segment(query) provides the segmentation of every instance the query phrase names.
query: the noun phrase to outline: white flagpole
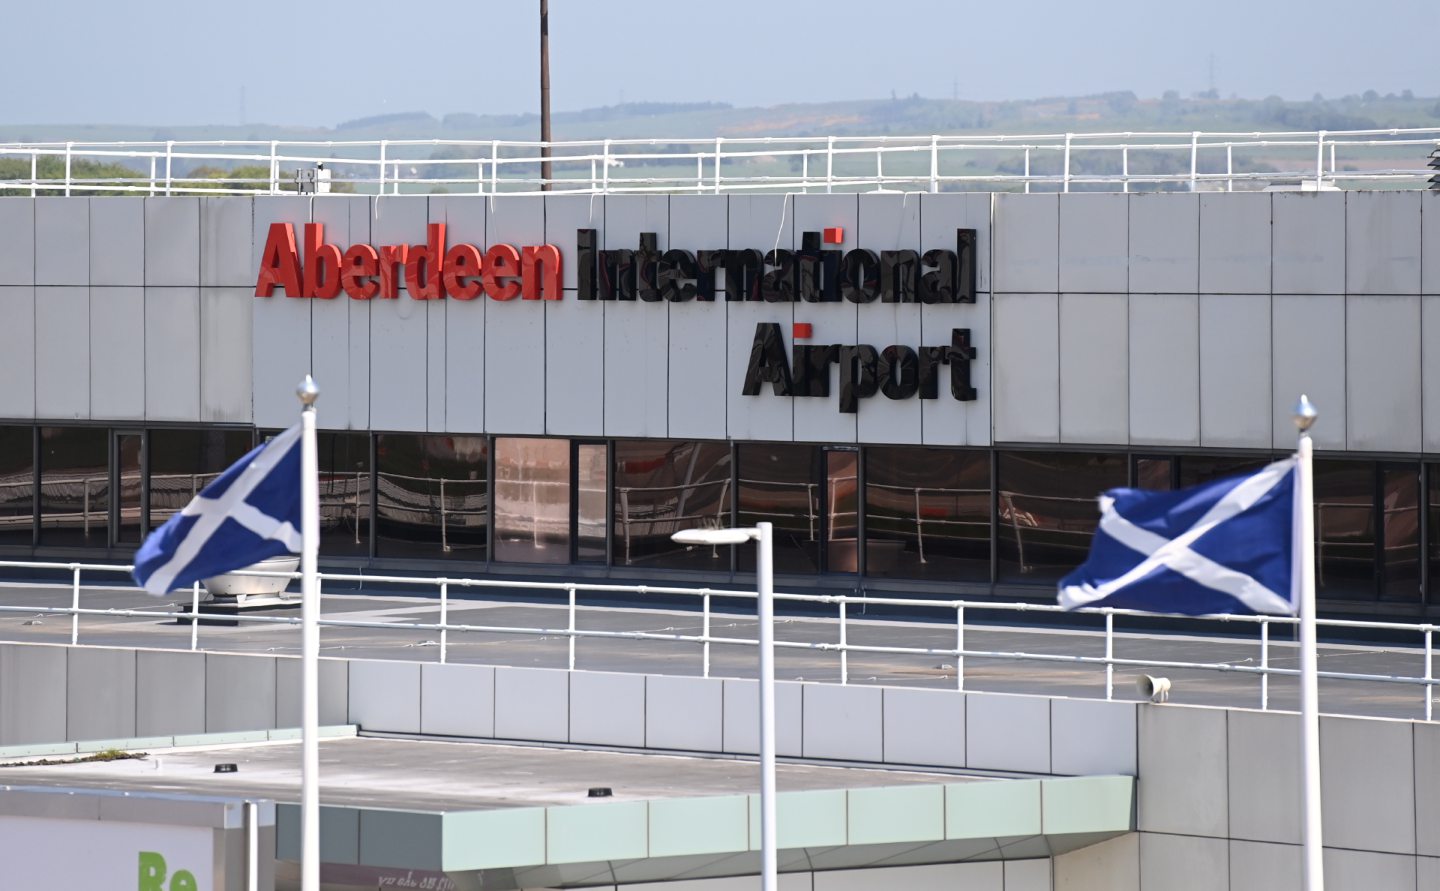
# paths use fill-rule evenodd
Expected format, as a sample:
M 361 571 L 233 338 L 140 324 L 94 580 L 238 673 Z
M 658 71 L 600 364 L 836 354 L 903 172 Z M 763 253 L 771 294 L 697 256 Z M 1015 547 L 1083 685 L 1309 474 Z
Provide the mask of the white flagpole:
M 1318 414 L 1316 409 L 1304 394 L 1295 407 L 1294 421 L 1299 431 L 1297 484 L 1298 492 L 1299 553 L 1298 558 L 1301 661 L 1300 704 L 1303 782 L 1303 875 L 1305 891 L 1324 891 L 1318 698 L 1314 546 L 1313 445 L 1308 433 Z
M 308 373 L 296 392 L 303 406 L 301 451 L 302 537 L 301 563 L 302 579 L 302 814 L 301 891 L 320 891 L 319 811 L 318 782 L 318 607 L 317 563 L 319 528 L 318 457 L 316 442 L 315 402 L 320 391 Z

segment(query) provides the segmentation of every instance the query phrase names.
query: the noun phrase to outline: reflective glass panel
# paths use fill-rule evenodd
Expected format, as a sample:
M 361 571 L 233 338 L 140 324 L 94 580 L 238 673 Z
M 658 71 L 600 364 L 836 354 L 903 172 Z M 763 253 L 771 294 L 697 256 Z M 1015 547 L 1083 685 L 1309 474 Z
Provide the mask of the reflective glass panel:
M 570 488 L 571 484 L 570 443 L 569 439 L 530 438 L 496 438 L 495 446 L 495 560 L 530 563 L 570 563 Z
M 1002 581 L 1039 582 L 1055 580 L 1085 560 L 1099 516 L 1096 499 L 1104 490 L 1125 485 L 1128 475 L 1124 455 L 1038 452 L 1000 452 L 998 456 L 997 507 L 999 574 Z
M 1375 466 L 1372 462 L 1325 460 L 1316 459 L 1314 463 L 1314 482 L 1317 598 L 1367 600 L 1376 598 L 1375 531 Z
M 138 433 L 116 435 L 116 481 L 118 489 L 117 524 L 115 531 L 115 543 L 122 545 L 138 545 L 142 539 L 142 510 L 145 493 L 142 471 L 143 436 Z
M 1440 603 L 1440 464 L 1428 464 L 1427 468 L 1428 488 L 1427 508 L 1428 514 L 1427 542 L 1429 566 L 1427 582 L 1427 599 L 1431 604 Z
M 1136 488 L 1159 491 L 1167 491 L 1172 489 L 1172 471 L 1173 461 L 1169 458 L 1145 456 L 1135 458 L 1135 479 L 1134 484 Z
M 990 574 L 990 523 L 991 505 L 990 464 L 988 452 L 912 447 L 870 447 L 866 449 L 866 536 L 867 574 L 871 576 L 920 579 L 989 581 Z
M 149 430 L 149 528 L 156 529 L 188 504 L 195 495 L 253 447 L 253 434 L 247 430 L 158 429 Z
M 320 552 L 322 556 L 368 556 L 371 508 L 370 444 L 369 435 L 362 433 L 318 432 L 317 437 L 321 535 Z
M 0 544 L 30 547 L 34 541 L 33 529 L 35 485 L 34 430 L 28 426 L 0 426 Z
M 616 565 L 639 565 L 666 568 L 729 571 L 731 547 L 686 546 L 674 543 L 669 536 L 680 530 L 703 527 L 723 527 L 731 525 L 731 451 L 726 443 L 649 440 L 615 441 L 614 446 L 614 503 L 613 548 Z
M 483 436 L 425 435 L 388 433 L 376 435 L 376 552 L 381 556 L 447 557 L 482 561 L 486 559 L 489 515 L 489 440 Z
M 1418 465 L 1394 465 L 1381 467 L 1381 500 L 1383 528 L 1382 546 L 1383 574 L 1382 599 L 1409 602 L 1419 602 L 1420 477 Z
M 826 467 L 825 510 L 826 540 L 826 567 L 829 572 L 859 572 L 858 555 L 860 492 L 858 473 L 859 465 L 859 451 L 852 449 L 825 451 Z
M 774 570 L 785 573 L 817 573 L 820 569 L 820 540 L 822 533 L 822 450 L 816 446 L 793 444 L 746 444 L 738 446 L 738 525 L 751 526 L 758 522 L 769 521 L 774 525 Z M 738 565 L 742 570 L 753 571 L 755 567 L 754 547 L 741 547 L 738 552 Z
M 1231 476 L 1254 471 L 1271 464 L 1273 459 L 1268 456 L 1226 456 L 1218 457 L 1185 455 L 1178 458 L 1180 469 L 1180 488 L 1185 488 Z
M 583 443 L 576 446 L 576 501 L 575 534 L 577 562 L 604 563 L 606 559 L 606 543 L 608 454 L 607 445 L 599 443 Z
M 70 546 L 103 548 L 108 546 L 108 517 L 111 491 L 109 473 L 109 430 L 101 428 L 41 427 L 40 432 L 40 501 L 41 523 L 40 544 L 47 546 Z

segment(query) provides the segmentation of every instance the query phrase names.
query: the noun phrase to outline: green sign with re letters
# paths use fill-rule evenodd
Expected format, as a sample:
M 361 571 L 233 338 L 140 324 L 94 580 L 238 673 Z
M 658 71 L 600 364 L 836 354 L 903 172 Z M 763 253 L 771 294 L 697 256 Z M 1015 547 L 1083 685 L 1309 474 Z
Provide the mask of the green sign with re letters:
M 139 873 L 137 891 L 197 891 L 198 885 L 192 873 L 186 870 L 176 870 L 167 883 L 167 864 L 165 858 L 159 853 L 141 851 L 139 855 Z

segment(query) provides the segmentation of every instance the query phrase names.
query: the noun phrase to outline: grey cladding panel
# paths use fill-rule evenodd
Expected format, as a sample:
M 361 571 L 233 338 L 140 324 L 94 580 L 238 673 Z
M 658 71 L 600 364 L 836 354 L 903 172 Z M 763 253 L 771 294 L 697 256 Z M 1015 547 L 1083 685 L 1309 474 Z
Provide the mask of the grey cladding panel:
M 545 197 L 544 220 L 544 243 L 557 246 L 564 260 L 562 275 L 562 287 L 567 290 L 575 290 L 578 286 L 579 256 L 577 250 L 577 230 L 583 228 L 601 230 L 605 229 L 606 197 L 597 195 L 549 195 Z M 634 248 L 633 242 L 618 246 Z M 677 245 L 690 248 L 694 245 Z
M 1199 298 L 1201 445 L 1213 447 L 1266 448 L 1270 447 L 1271 337 L 1271 297 L 1267 294 L 1202 294 Z
M 1346 289 L 1348 294 L 1419 294 L 1421 283 L 1421 193 L 1414 191 L 1345 192 L 1346 208 Z
M 8 323 L 0 327 L 0 376 L 7 384 L 0 389 L 0 416 L 11 418 L 31 418 L 35 416 L 35 288 L 31 286 L 0 286 L 0 312 Z M 0 201 L 1 208 L 9 202 Z
M 136 683 L 137 689 L 136 733 L 139 737 L 205 733 L 206 653 L 139 651 L 137 655 Z
M 1345 283 L 1346 232 L 1345 194 L 1338 192 L 1283 192 L 1272 195 L 1273 280 L 1272 291 L 1276 294 L 1343 294 Z
M 35 281 L 35 200 L 28 198 L 0 197 L 0 243 L 6 247 L 0 251 L 0 286 L 11 285 L 33 285 Z
M 1132 294 L 1129 301 L 1130 389 L 1130 437 L 1132 444 L 1198 445 L 1200 436 L 1199 375 L 1199 323 L 1198 296 L 1194 294 Z
M 311 300 L 291 296 L 278 288 L 270 298 L 256 298 L 251 314 L 252 336 L 252 374 L 254 423 L 261 427 L 285 428 L 293 423 L 296 410 L 294 388 L 306 373 L 311 373 Z M 284 223 L 293 225 L 297 248 L 303 237 L 303 224 L 310 221 L 310 199 L 278 196 L 254 198 L 252 250 L 252 267 L 258 271 L 271 224 Z M 324 390 L 329 386 L 324 379 L 316 381 Z M 318 414 L 323 418 L 327 412 L 321 404 Z
M 543 308 L 531 302 L 517 299 L 509 301 L 486 301 L 484 328 L 484 428 L 486 432 L 501 434 L 542 434 L 545 429 L 545 321 Z M 490 200 L 487 221 L 487 244 L 508 243 L 516 246 L 542 244 L 545 236 L 545 206 L 543 197 L 509 197 Z
M 1104 293 L 1122 293 L 1127 290 L 1128 272 L 1128 199 L 1123 193 L 1076 193 L 1059 195 L 1059 290 Z
M 792 404 L 794 435 L 796 440 L 829 442 L 855 442 L 857 430 L 857 415 L 839 412 L 837 408 L 840 385 L 838 365 L 829 369 L 831 384 L 830 397 L 796 397 Z M 840 227 L 845 240 L 841 247 L 845 249 L 863 246 L 858 240 L 858 198 L 854 195 L 801 195 L 793 197 L 794 237 L 797 246 L 801 245 L 804 231 L 822 232 L 825 228 Z M 810 343 L 849 345 L 862 342 L 857 337 L 857 305 L 847 302 L 819 304 L 797 302 L 792 306 L 794 323 L 810 323 L 814 329 Z M 793 329 L 781 332 L 788 348 L 793 345 Z
M 855 233 L 847 229 L 844 249 L 860 246 L 876 251 L 906 249 L 921 252 L 921 198 L 914 194 L 867 194 L 859 196 L 859 223 Z M 878 394 L 863 401 L 856 419 L 856 439 L 861 442 L 886 442 L 917 443 L 922 440 L 922 400 L 915 397 L 893 401 Z M 881 350 L 892 344 L 914 349 L 923 345 L 922 316 L 924 305 L 875 302 L 858 306 L 856 343 L 870 344 Z M 836 396 L 826 400 L 835 411 Z M 829 307 L 818 307 L 818 311 L 829 312 Z M 797 315 L 797 322 L 806 320 Z
M 164 286 L 197 287 L 200 283 L 200 199 L 196 197 L 156 197 L 145 199 L 145 285 L 150 286 Z
M 272 658 L 211 653 L 206 655 L 206 733 L 268 729 L 276 726 L 276 660 Z
M 90 229 L 93 235 L 89 240 L 90 285 L 111 285 L 140 286 L 144 284 L 145 248 L 145 198 L 130 196 L 107 196 L 102 200 L 91 201 L 89 205 Z
M 1129 200 L 1129 290 L 1134 293 L 1150 292 L 1192 294 L 1198 290 L 1199 246 L 1199 194 L 1155 192 L 1151 193 L 1131 193 Z
M 921 208 L 921 240 L 920 247 L 922 251 L 943 247 L 953 249 L 956 242 L 956 230 L 962 228 L 976 229 L 977 247 L 977 290 L 987 292 L 991 290 L 991 220 L 993 199 L 990 193 L 928 193 L 919 196 Z M 911 201 L 916 196 L 907 196 Z
M 1128 379 L 1129 348 L 1128 341 L 1128 297 L 1124 294 L 1066 294 L 1059 296 L 1059 375 L 1060 437 L 1066 443 L 1098 443 L 1123 445 L 1129 442 Z
M 1422 293 L 1429 295 L 1440 295 L 1440 191 L 1428 190 L 1422 194 L 1421 204 L 1422 252 Z
M 943 445 L 948 444 L 989 445 L 991 441 L 991 416 L 994 352 L 990 330 L 992 296 L 980 291 L 975 304 L 921 305 L 922 343 L 928 346 L 943 346 L 951 343 L 955 329 L 969 329 L 976 357 L 970 364 L 972 386 L 978 392 L 975 400 L 964 402 L 954 400 L 950 392 L 949 371 L 942 375 L 939 399 L 921 401 L 923 441 L 927 444 Z
M 66 739 L 78 741 L 131 738 L 135 736 L 136 704 L 136 651 L 119 648 L 67 647 L 67 708 Z
M 668 435 L 675 438 L 706 439 L 724 439 L 726 435 L 726 410 L 727 306 L 723 298 L 712 302 L 691 301 L 673 306 L 670 315 L 668 413 Z M 672 246 L 690 251 L 725 248 L 727 243 L 728 199 L 677 195 L 670 198 L 671 217 L 670 230 Z
M 356 426 L 363 430 L 365 423 L 355 425 L 357 420 L 368 419 L 368 330 L 369 302 L 350 299 L 343 291 L 336 298 L 309 300 L 312 373 L 323 392 L 323 402 L 318 405 L 317 422 L 322 428 L 343 429 Z M 322 224 L 324 241 L 337 247 L 342 253 L 355 243 L 369 243 L 369 199 L 361 197 L 340 197 L 316 202 L 313 209 L 315 223 Z M 257 303 L 257 310 L 267 306 Z
M 57 420 L 88 419 L 90 415 L 90 351 L 88 341 L 89 288 L 85 287 L 37 287 L 35 291 L 35 407 L 37 416 Z
M 1002 442 L 1056 442 L 1059 437 L 1059 331 L 1058 298 L 1056 294 L 998 294 L 994 296 L 993 323 L 994 362 L 992 375 L 995 439 Z
M 994 199 L 993 290 L 1008 292 L 1058 292 L 1059 214 L 1059 196 L 1039 194 L 997 194 Z
M 548 301 L 528 309 L 543 311 L 545 318 L 545 363 L 544 374 L 546 398 L 545 433 L 562 435 L 605 436 L 607 362 L 605 356 L 607 315 L 613 311 L 632 326 L 651 315 L 652 305 L 627 305 L 619 307 L 599 301 L 576 300 L 576 292 L 570 291 L 559 301 Z M 661 384 L 666 379 L 663 370 L 658 375 Z M 654 377 L 657 373 L 652 367 L 646 373 Z M 663 436 L 663 429 L 648 435 Z
M 201 379 L 200 358 L 200 290 L 196 288 L 164 287 L 145 289 L 145 314 L 146 416 L 148 420 L 187 421 L 199 420 Z M 292 398 L 292 416 L 294 381 L 288 387 Z
M 201 421 L 247 423 L 252 420 L 252 344 L 251 311 L 255 299 L 251 288 L 202 288 L 200 314 L 201 336 Z
M 1320 417 L 1310 433 L 1317 449 L 1343 450 L 1346 446 L 1346 378 L 1345 371 L 1346 315 L 1345 298 L 1339 295 L 1287 295 L 1276 293 L 1272 299 L 1273 375 L 1271 409 L 1272 447 L 1289 449 L 1294 446 L 1296 436 L 1292 420 L 1292 410 L 1299 395 L 1305 392 L 1320 410 Z
M 1421 298 L 1417 296 L 1351 296 L 1346 297 L 1346 325 L 1347 447 L 1355 451 L 1419 452 L 1422 444 L 1421 413 Z
M 1200 252 L 1199 287 L 1202 292 L 1268 294 L 1271 283 L 1271 209 L 1272 197 L 1270 193 L 1202 193 L 1200 197 Z
M 89 265 L 89 198 L 40 197 L 35 199 L 35 280 L 37 285 L 66 285 L 83 286 L 90 284 Z
M 1421 373 L 1423 429 L 1423 450 L 1427 452 L 1440 451 L 1440 296 L 1427 295 L 1421 298 L 1421 320 L 1422 368 Z
M 780 328 L 782 337 L 788 346 L 793 317 L 789 303 L 736 302 L 727 304 L 727 380 L 726 387 L 728 436 L 733 439 L 788 441 L 793 438 L 793 418 L 790 397 L 777 395 L 771 383 L 762 383 L 758 395 L 743 396 L 743 386 L 758 324 L 777 324 Z
M 429 355 L 428 351 L 430 302 L 413 299 L 407 288 L 402 287 L 396 299 L 377 298 L 370 301 L 370 358 L 371 424 L 374 429 L 422 431 L 427 429 Z M 372 242 L 377 245 L 413 245 L 425 243 L 428 215 L 428 199 L 416 196 L 398 196 L 379 199 L 376 204 L 376 216 L 372 225 Z
M 56 742 L 66 739 L 66 699 L 67 677 L 66 649 L 58 646 L 11 645 L 0 645 L 0 745 Z
M 253 252 L 252 239 L 254 235 L 253 219 L 254 199 L 247 196 L 202 197 L 200 214 L 201 286 L 253 287 L 258 277 L 258 269 L 247 263 Z
M 662 437 L 666 435 L 668 404 L 669 303 L 617 301 L 606 304 L 604 312 L 604 434 L 610 436 Z M 669 201 L 667 196 L 612 196 L 606 199 L 602 243 L 605 249 L 637 249 L 641 233 L 654 233 L 659 251 L 669 248 Z
M 145 312 L 144 289 L 140 287 L 93 287 L 89 289 L 90 385 L 91 417 L 96 420 L 137 421 L 145 418 Z M 250 384 L 248 353 L 243 368 L 246 391 Z M 243 335 L 248 348 L 248 318 Z

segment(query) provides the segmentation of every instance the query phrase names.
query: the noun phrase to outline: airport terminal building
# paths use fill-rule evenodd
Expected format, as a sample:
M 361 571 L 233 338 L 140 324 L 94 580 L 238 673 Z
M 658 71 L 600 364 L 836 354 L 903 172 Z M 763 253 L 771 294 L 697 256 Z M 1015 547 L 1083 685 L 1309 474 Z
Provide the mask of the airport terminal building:
M 675 545 L 670 534 L 689 526 L 775 523 L 778 583 L 784 588 L 1050 599 L 1055 579 L 1082 560 L 1098 516 L 1094 496 L 1111 486 L 1179 487 L 1260 465 L 1292 448 L 1291 406 L 1303 391 L 1317 404 L 1316 506 L 1321 610 L 1366 616 L 1423 616 L 1440 612 L 1440 349 L 1440 191 L 987 194 L 111 197 L 0 197 L 0 559 L 127 559 L 141 539 L 258 439 L 297 421 L 296 383 L 309 371 L 318 380 L 325 566 L 439 574 L 747 584 L 752 553 Z

